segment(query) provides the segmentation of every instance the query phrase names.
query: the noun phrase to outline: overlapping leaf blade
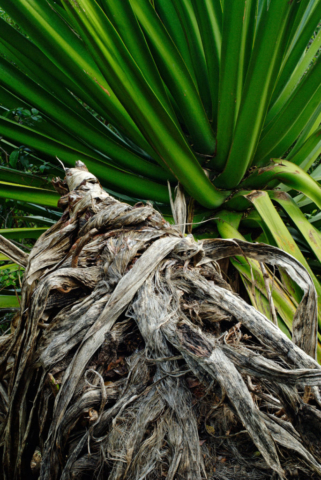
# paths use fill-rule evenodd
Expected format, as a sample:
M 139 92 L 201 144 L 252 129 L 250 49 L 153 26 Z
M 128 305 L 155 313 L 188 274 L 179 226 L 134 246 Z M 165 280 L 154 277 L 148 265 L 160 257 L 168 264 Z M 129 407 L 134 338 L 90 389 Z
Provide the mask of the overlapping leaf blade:
M 267 13 L 262 16 L 259 28 L 256 34 L 255 42 L 242 94 L 242 98 L 230 152 L 224 172 L 218 178 L 215 184 L 228 188 L 235 187 L 242 179 L 254 156 L 263 125 L 279 67 L 282 59 L 282 51 L 287 25 L 292 13 L 293 5 L 283 0 L 279 2 L 271 2 Z
M 317 259 L 321 262 L 321 235 L 319 231 L 314 227 L 310 223 L 305 216 L 297 206 L 292 197 L 284 192 L 270 192 L 270 198 L 276 202 L 282 207 L 304 237 L 306 241 L 315 255 Z
M 321 287 L 319 282 L 312 271 L 310 267 L 282 220 L 272 203 L 267 192 L 255 192 L 247 196 L 247 197 L 255 207 L 273 238 L 277 246 L 293 256 L 303 264 L 311 276 L 315 286 L 318 295 L 319 315 L 318 317 L 319 321 L 319 328 L 321 325 Z
M 212 207 L 220 205 L 224 199 L 224 195 L 217 191 L 203 171 L 182 134 L 145 80 L 119 36 L 106 16 L 102 16 L 97 5 L 82 0 L 72 6 L 70 11 L 74 16 L 88 46 L 94 55 L 101 59 L 101 70 L 107 76 L 112 69 L 113 74 L 110 78 L 112 84 L 120 99 L 126 103 L 128 111 L 157 153 L 182 183 L 191 195 L 205 206 Z M 81 4 L 86 8 L 86 16 L 83 12 Z M 136 14 L 140 13 L 135 9 Z

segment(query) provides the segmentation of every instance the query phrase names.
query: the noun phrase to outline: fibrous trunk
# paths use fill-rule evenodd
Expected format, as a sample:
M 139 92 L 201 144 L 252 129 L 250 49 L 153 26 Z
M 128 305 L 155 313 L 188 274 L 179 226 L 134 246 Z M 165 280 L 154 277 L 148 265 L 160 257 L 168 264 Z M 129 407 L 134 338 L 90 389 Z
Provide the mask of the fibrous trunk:
M 26 267 L 22 291 L 21 310 L 10 335 L 0 338 L 0 423 L 3 457 L 1 476 L 7 480 L 31 478 L 50 480 L 81 478 L 146 480 L 276 478 L 321 478 L 320 401 L 321 369 L 315 360 L 316 338 L 316 294 L 309 275 L 295 259 L 274 247 L 234 240 L 208 240 L 198 242 L 170 224 L 149 204 L 126 205 L 109 196 L 81 162 L 77 162 L 76 168 L 67 170 L 64 182 L 57 179 L 55 186 L 62 195 L 60 205 L 65 211 L 59 222 L 41 236 L 28 258 L 14 246 L 3 243 L 10 257 Z M 221 275 L 218 260 L 235 255 L 243 255 L 269 265 L 280 266 L 302 287 L 303 298 L 293 321 L 293 342 L 263 315 L 236 295 Z

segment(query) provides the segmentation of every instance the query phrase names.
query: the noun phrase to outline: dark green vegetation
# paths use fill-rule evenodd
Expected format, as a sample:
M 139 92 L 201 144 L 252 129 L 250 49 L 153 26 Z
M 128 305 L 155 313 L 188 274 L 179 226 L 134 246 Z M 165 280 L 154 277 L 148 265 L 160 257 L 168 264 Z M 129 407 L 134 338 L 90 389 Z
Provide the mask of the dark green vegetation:
M 128 0 L 120 2 L 84 0 L 0 0 L 0 130 L 1 144 L 0 193 L 3 234 L 28 247 L 57 218 L 56 207 L 59 196 L 46 179 L 63 172 L 56 156 L 68 167 L 81 158 L 107 190 L 133 204 L 139 200 L 149 200 L 170 221 L 171 217 L 168 182 L 173 190 L 179 180 L 184 190 L 188 205 L 187 217 L 196 238 L 244 238 L 277 246 L 296 257 L 309 270 L 320 298 L 321 220 L 320 214 L 321 196 L 319 185 L 321 170 L 317 160 L 321 150 L 320 122 L 321 110 L 320 0 L 302 0 L 298 2 L 283 0 L 239 0 L 224 10 L 224 0 Z M 271 316 L 263 275 L 257 263 L 232 258 L 227 274 L 233 278 L 236 269 L 243 283 L 241 290 L 259 310 Z M 284 271 L 274 281 L 272 294 L 280 329 L 290 334 L 294 310 L 303 294 Z M 17 299 L 12 287 L 5 284 L 0 303 L 3 308 L 17 307 Z M 14 286 L 19 294 L 18 276 Z M 268 270 L 271 281 L 274 273 Z

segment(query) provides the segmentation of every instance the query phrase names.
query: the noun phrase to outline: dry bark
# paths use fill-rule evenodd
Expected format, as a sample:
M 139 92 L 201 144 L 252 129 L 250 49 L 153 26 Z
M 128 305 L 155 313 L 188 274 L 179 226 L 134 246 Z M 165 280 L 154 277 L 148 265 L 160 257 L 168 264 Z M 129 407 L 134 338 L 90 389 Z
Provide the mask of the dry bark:
M 28 258 L 8 244 L 6 254 L 26 268 L 22 291 L 20 318 L 10 335 L 0 338 L 0 423 L 2 455 L 1 479 L 12 480 L 31 478 L 50 480 L 80 478 L 148 480 L 213 479 L 321 478 L 320 402 L 321 368 L 315 360 L 316 342 L 316 293 L 309 274 L 294 258 L 274 247 L 234 240 L 195 241 L 191 235 L 185 236 L 182 220 L 187 213 L 181 188 L 172 206 L 179 226 L 170 226 L 150 204 L 126 205 L 109 196 L 80 161 L 75 168 L 66 170 L 66 181 L 56 180 L 59 192 L 69 191 L 58 203 L 66 210 L 59 222 L 40 237 Z M 279 266 L 286 270 L 303 290 L 303 299 L 293 320 L 293 342 L 274 324 L 233 292 L 221 275 L 217 261 L 235 255 L 244 255 L 263 264 Z

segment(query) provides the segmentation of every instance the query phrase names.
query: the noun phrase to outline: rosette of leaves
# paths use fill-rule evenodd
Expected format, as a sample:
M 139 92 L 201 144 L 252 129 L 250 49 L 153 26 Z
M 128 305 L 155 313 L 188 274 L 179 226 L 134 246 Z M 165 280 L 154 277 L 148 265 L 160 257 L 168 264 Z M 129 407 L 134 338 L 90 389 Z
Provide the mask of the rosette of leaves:
M 184 222 L 196 238 L 221 237 L 261 241 L 281 248 L 295 257 L 308 269 L 321 300 L 321 289 L 318 278 L 320 272 L 321 244 L 318 214 L 308 216 L 321 206 L 320 171 L 316 161 L 321 151 L 321 58 L 318 54 L 321 44 L 321 35 L 317 28 L 321 18 L 321 1 L 251 0 L 232 2 L 216 0 L 125 0 L 118 2 L 103 0 L 0 0 L 0 6 L 12 20 L 13 26 L 1 18 L 0 41 L 0 100 L 1 104 L 0 133 L 3 148 L 11 149 L 23 145 L 33 150 L 36 161 L 52 163 L 51 173 L 57 173 L 57 156 L 67 168 L 80 158 L 107 190 L 132 203 L 149 200 L 169 221 L 171 217 L 169 187 L 172 191 L 179 181 L 187 205 Z M 269 282 L 279 326 L 289 334 L 294 311 L 303 294 L 284 271 L 276 277 L 268 267 L 263 274 L 259 263 L 235 258 L 230 261 L 237 270 L 254 305 L 273 318 L 266 286 Z M 33 179 L 1 168 L 0 196 L 55 210 L 58 197 L 48 184 L 44 185 L 41 177 Z M 5 113 L 18 108 L 29 111 L 36 110 L 44 121 L 27 124 L 12 119 Z

